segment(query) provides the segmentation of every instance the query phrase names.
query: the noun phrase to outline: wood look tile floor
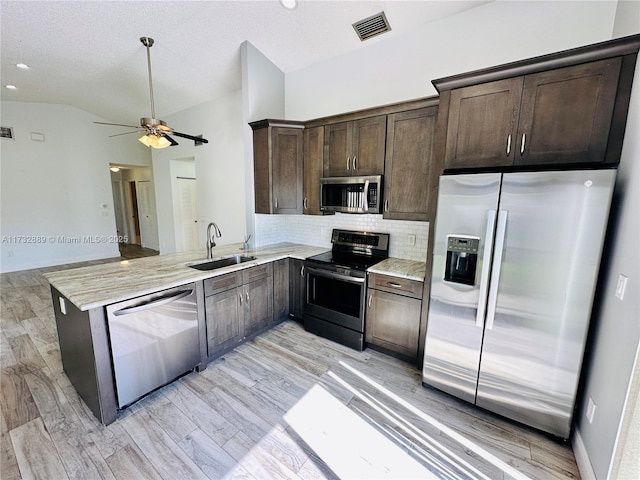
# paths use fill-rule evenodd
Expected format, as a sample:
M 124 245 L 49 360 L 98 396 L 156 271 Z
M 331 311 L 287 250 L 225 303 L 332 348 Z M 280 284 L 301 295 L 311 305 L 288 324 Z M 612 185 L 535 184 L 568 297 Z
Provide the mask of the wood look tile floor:
M 580 478 L 570 446 L 421 385 L 420 371 L 413 366 L 370 349 L 360 353 L 305 332 L 300 324 L 288 320 L 215 361 L 200 373 L 192 372 L 129 407 L 108 428 L 99 423 L 79 397 L 63 372 L 49 288 L 41 272 L 68 266 L 0 275 L 1 430 L 0 479 L 15 479 L 187 479 L 359 478 L 526 479 L 555 479 Z

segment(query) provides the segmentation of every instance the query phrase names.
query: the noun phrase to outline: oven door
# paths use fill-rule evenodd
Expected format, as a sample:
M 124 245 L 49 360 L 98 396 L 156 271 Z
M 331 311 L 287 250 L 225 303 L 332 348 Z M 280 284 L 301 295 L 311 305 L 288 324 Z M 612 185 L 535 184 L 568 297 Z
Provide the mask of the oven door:
M 364 332 L 364 308 L 366 291 L 365 284 L 366 278 L 354 277 L 316 268 L 306 267 L 307 292 L 305 304 L 305 315 L 310 315 L 337 325 L 362 333 Z

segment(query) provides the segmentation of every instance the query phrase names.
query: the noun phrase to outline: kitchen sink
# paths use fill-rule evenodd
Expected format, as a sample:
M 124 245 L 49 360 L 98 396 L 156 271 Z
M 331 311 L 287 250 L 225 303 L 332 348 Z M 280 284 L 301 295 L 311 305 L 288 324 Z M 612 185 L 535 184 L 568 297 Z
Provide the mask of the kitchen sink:
M 207 271 L 216 269 L 232 265 L 240 264 L 246 262 L 251 261 L 256 259 L 256 256 L 236 255 L 226 257 L 210 260 L 206 260 L 187 264 L 188 267 L 193 268 L 198 270 Z

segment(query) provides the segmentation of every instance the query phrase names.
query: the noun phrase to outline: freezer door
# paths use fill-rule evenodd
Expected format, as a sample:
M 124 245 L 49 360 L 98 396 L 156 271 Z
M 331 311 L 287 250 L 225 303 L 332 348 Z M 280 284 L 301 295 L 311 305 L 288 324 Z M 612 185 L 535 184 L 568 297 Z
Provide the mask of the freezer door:
M 423 382 L 470 402 L 474 403 L 481 348 L 492 242 L 496 211 L 498 203 L 501 173 L 445 176 L 440 177 L 438 202 L 433 253 L 434 257 L 423 369 Z
M 615 170 L 592 170 L 588 171 L 511 173 L 504 175 L 499 209 L 492 274 L 476 404 L 492 411 L 564 438 L 568 439 L 585 343 L 615 177 Z

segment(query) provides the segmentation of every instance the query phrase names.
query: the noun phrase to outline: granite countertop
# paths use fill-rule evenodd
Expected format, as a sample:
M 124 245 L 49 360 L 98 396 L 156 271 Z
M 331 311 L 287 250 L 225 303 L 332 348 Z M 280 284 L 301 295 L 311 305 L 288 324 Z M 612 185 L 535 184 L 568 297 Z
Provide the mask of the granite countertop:
M 378 263 L 368 269 L 368 273 L 375 273 L 399 277 L 417 281 L 424 282 L 425 277 L 426 263 L 417 261 L 395 258 L 388 258 Z
M 63 295 L 81 310 L 85 311 L 143 295 L 240 270 L 249 267 L 271 262 L 288 257 L 300 259 L 305 259 L 310 256 L 327 251 L 327 248 L 321 248 L 289 243 L 282 243 L 245 251 L 241 249 L 242 244 L 223 245 L 214 248 L 214 258 L 229 256 L 241 253 L 257 257 L 254 260 L 209 271 L 201 271 L 185 266 L 188 263 L 206 260 L 206 254 L 202 251 L 195 251 L 162 255 L 64 270 L 44 274 L 45 278 Z
M 59 292 L 80 309 L 84 311 L 193 282 L 199 281 L 285 258 L 294 258 L 303 260 L 311 256 L 327 251 L 327 248 L 288 243 L 282 243 L 243 251 L 240 244 L 223 245 L 214 248 L 214 259 L 239 254 L 255 256 L 254 260 L 209 271 L 201 271 L 188 267 L 188 263 L 206 260 L 206 254 L 201 251 L 195 251 L 161 255 L 45 273 L 45 277 Z M 422 262 L 393 258 L 389 258 L 372 267 L 367 271 L 420 281 L 424 280 L 426 265 Z

